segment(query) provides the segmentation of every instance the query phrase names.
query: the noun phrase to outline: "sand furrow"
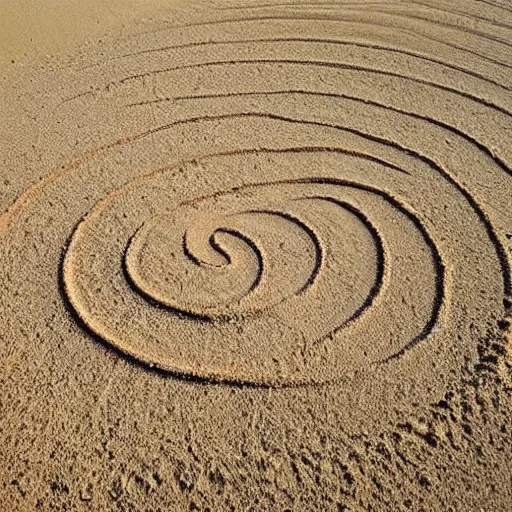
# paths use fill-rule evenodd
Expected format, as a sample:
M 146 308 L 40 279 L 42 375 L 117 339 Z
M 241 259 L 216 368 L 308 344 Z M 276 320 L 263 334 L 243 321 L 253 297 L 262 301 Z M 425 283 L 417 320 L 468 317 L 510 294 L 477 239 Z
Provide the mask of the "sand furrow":
M 70 58 L 51 60 L 6 83 L 1 148 L 0 267 L 0 382 L 5 390 L 0 419 L 0 507 L 21 510 L 415 510 L 510 510 L 512 492 L 503 483 L 510 473 L 511 363 L 509 345 L 512 292 L 511 252 L 512 128 L 511 24 L 505 3 L 486 1 L 279 2 L 223 2 L 215 0 L 168 11 L 168 16 L 126 29 L 123 37 L 89 45 Z

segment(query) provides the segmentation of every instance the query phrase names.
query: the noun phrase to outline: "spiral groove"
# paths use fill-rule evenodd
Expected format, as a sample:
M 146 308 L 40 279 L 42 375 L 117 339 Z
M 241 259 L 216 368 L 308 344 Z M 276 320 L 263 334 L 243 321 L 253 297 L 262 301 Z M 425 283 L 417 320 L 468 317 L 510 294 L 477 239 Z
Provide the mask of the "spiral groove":
M 505 0 L 318 0 L 172 0 L 157 16 L 78 49 L 68 59 L 51 58 L 0 84 L 0 384 L 3 391 L 0 403 L 0 508 L 5 510 L 248 510 L 510 510 L 512 492 L 502 479 L 510 473 L 512 361 L 509 353 L 512 306 L 512 6 Z
M 211 14 L 211 19 L 150 33 L 100 62 L 90 64 L 77 71 L 91 87 L 60 102 L 58 108 L 82 109 L 85 116 L 111 117 L 107 137 L 18 195 L 0 219 L 8 245 L 32 253 L 22 232 L 35 233 L 55 217 L 44 205 L 58 201 L 68 214 L 56 231 L 63 253 L 59 267 L 62 298 L 77 321 L 88 333 L 139 362 L 173 374 L 211 381 L 262 386 L 319 385 L 382 365 L 405 365 L 418 358 L 431 361 L 450 354 L 460 361 L 475 349 L 469 338 L 455 348 L 452 341 L 471 323 L 474 340 L 506 313 L 502 302 L 511 292 L 509 258 L 504 239 L 512 224 L 509 194 L 512 177 L 510 146 L 495 134 L 512 131 L 511 79 L 506 60 L 510 23 L 426 2 L 413 15 L 409 3 L 301 4 L 297 10 L 289 4 L 225 5 Z M 371 26 L 371 38 L 360 35 Z M 392 33 L 400 32 L 400 45 Z

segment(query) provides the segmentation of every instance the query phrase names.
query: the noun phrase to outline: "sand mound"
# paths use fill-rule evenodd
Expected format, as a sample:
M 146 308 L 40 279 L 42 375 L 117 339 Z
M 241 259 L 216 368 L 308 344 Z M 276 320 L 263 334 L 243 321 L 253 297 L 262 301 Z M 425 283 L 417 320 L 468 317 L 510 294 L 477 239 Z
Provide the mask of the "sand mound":
M 512 10 L 505 2 L 428 2 L 212 3 L 178 10 L 166 21 L 133 28 L 133 34 L 86 48 L 69 59 L 54 59 L 6 87 L 0 204 L 0 334 L 2 399 L 1 504 L 15 503 L 20 510 L 208 510 L 509 510 L 512 503 L 510 452 L 510 366 L 506 335 L 511 305 L 510 242 L 512 235 L 512 76 L 511 72 Z

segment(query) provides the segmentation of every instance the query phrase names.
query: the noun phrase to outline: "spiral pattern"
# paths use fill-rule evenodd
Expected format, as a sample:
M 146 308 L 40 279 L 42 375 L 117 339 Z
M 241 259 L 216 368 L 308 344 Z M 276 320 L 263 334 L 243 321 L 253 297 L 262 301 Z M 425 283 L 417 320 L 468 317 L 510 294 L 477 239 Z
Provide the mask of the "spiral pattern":
M 124 37 L 107 36 L 65 58 L 52 59 L 0 84 L 0 387 L 0 510 L 352 510 L 510 510 L 511 490 L 502 480 L 509 472 L 512 361 L 510 356 L 512 213 L 512 63 L 512 8 L 506 0 L 323 1 L 307 0 L 195 0 L 167 10 L 156 19 L 125 28 Z
M 428 2 L 363 4 L 225 4 L 205 20 L 150 33 L 121 44 L 111 56 L 74 71 L 87 86 L 56 104 L 62 121 L 70 108 L 84 121 L 81 136 L 93 136 L 87 150 L 19 195 L 2 216 L 4 279 L 10 291 L 22 289 L 14 270 L 21 260 L 32 276 L 45 261 L 58 271 L 61 297 L 73 318 L 87 333 L 144 365 L 187 378 L 255 386 L 317 385 L 349 379 L 374 367 L 400 368 L 406 379 L 415 379 L 413 366 L 435 377 L 440 359 L 462 362 L 475 356 L 475 341 L 506 314 L 504 302 L 512 290 L 506 236 L 512 230 L 510 146 L 506 134 L 512 133 L 509 23 L 494 21 L 503 7 L 489 5 L 489 18 Z

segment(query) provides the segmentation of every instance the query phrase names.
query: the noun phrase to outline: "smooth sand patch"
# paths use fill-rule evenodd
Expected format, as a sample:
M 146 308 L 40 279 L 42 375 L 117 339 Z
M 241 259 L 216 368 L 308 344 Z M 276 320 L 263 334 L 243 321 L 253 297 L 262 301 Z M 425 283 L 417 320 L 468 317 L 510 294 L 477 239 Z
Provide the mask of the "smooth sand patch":
M 135 22 L 158 15 L 162 17 L 184 3 L 180 0 L 165 1 L 161 0 L 89 0 L 85 2 L 80 0 L 46 0 L 42 2 L 35 0 L 22 0 L 15 2 L 8 0 L 0 0 L 0 66 L 15 64 L 24 64 L 28 61 L 59 53 L 67 53 L 74 47 L 84 44 L 94 44 L 102 35 L 121 33 Z

